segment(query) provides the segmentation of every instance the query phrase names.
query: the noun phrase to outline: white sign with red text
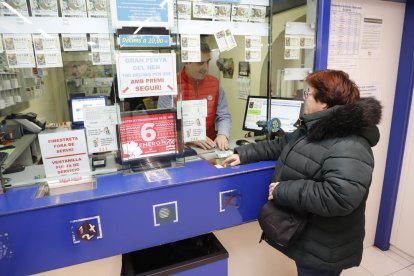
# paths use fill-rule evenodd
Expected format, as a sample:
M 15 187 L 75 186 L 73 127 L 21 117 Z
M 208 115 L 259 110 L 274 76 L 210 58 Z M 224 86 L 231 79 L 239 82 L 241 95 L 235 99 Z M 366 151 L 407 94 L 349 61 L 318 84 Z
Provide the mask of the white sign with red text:
M 87 147 L 84 130 L 83 128 L 78 130 L 74 130 L 51 133 L 42 133 L 38 135 L 39 139 L 45 171 L 47 177 L 52 177 L 90 172 L 90 168 Z
M 122 148 L 122 161 L 128 161 L 150 156 L 162 155 L 176 153 L 175 119 L 174 113 L 170 112 L 169 113 L 149 114 L 129 116 L 121 118 L 120 131 L 120 136 Z
M 120 98 L 141 97 L 169 95 L 177 95 L 176 66 L 176 57 L 174 53 L 160 53 L 156 54 L 152 53 L 119 53 L 116 59 L 117 67 L 119 95 Z

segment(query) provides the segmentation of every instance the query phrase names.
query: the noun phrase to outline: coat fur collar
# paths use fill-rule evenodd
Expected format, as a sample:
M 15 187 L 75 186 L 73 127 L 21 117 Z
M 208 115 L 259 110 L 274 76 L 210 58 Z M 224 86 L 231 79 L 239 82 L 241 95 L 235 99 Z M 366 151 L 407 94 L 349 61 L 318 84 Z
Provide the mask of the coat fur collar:
M 352 135 L 358 135 L 363 136 L 370 142 L 371 146 L 375 145 L 379 139 L 379 132 L 376 126 L 381 121 L 382 107 L 378 100 L 371 98 L 361 98 L 358 102 L 350 104 L 338 106 L 335 106 L 326 110 L 303 116 L 302 120 L 308 130 L 308 138 L 314 141 L 320 141 L 325 139 L 345 137 Z

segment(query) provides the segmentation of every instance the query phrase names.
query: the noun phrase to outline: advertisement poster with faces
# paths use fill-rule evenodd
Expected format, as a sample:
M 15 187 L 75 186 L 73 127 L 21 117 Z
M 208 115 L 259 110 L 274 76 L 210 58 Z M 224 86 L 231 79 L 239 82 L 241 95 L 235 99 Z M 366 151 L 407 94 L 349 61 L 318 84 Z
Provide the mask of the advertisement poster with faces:
M 236 41 L 230 29 L 225 29 L 227 30 L 222 30 L 218 32 L 214 33 L 214 36 L 220 52 L 222 52 L 230 50 L 236 47 L 237 45 Z
M 156 54 L 152 53 L 119 53 L 116 58 L 119 94 L 120 98 L 140 97 L 170 95 L 177 95 L 176 61 L 176 57 L 175 53 L 160 53 Z
M 60 4 L 62 15 L 62 17 L 87 17 L 86 1 L 84 0 L 60 0 Z
M 3 40 L 4 46 L 6 53 L 6 57 L 8 64 L 9 68 L 31 68 L 35 67 L 35 59 L 33 51 L 32 42 L 32 38 L 30 34 L 3 34 Z
M 2 1 L 4 5 L 0 5 L 0 15 L 9 16 L 16 16 L 16 15 L 13 11 L 6 6 L 8 6 L 18 12 L 22 15 L 25 16 L 29 16 L 27 3 L 26 0 L 6 0 Z
M 60 48 L 60 44 L 58 34 L 49 34 L 47 38 L 40 34 L 34 34 L 32 35 L 37 67 L 40 68 L 63 67 L 62 58 Z
M 123 161 L 127 161 L 152 156 L 171 154 L 176 152 L 175 114 L 171 112 L 166 113 L 152 114 L 146 114 L 121 117 L 120 131 L 121 157 Z
M 181 58 L 182 62 L 198 62 L 201 60 L 200 41 L 200 36 L 198 35 L 181 35 Z
M 117 142 L 117 135 L 116 131 L 117 117 L 116 106 L 104 106 L 100 107 L 89 107 L 84 109 L 84 116 L 85 120 L 84 123 L 86 131 L 86 135 L 89 153 L 94 153 L 110 151 L 115 151 L 118 149 Z
M 245 61 L 252 62 L 257 62 L 261 61 L 261 37 L 259 36 L 246 36 L 245 39 Z
M 177 114 L 182 115 L 183 125 L 183 136 L 184 143 L 197 141 L 206 139 L 206 128 L 207 106 L 207 100 L 206 99 L 202 100 L 195 100 L 181 101 L 177 103 Z
M 39 17 L 58 17 L 58 5 L 57 0 L 30 0 L 30 4 L 32 15 L 32 16 Z
M 87 0 L 87 3 L 88 17 L 97 18 L 106 18 L 107 16 L 107 1 L 105 0 Z
M 231 5 L 229 4 L 214 4 L 214 8 L 213 21 L 230 21 L 231 17 Z
M 62 38 L 62 43 L 64 51 L 88 51 L 88 47 L 87 38 L 86 34 L 61 34 Z
M 112 64 L 110 45 L 110 35 L 108 34 L 90 34 L 90 41 L 92 56 L 92 64 L 95 65 L 108 65 Z

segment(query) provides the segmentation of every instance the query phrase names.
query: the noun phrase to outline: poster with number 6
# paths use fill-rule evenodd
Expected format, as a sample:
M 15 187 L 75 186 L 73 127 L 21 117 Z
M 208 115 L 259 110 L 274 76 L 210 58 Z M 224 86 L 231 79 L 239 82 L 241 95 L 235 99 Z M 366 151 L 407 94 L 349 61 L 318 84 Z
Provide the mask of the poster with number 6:
M 176 118 L 174 112 L 162 112 L 164 113 L 143 114 L 131 115 L 130 113 L 121 118 L 120 131 L 121 153 L 122 161 L 130 161 L 140 159 L 146 157 L 164 155 L 176 153 L 177 149 L 176 142 Z

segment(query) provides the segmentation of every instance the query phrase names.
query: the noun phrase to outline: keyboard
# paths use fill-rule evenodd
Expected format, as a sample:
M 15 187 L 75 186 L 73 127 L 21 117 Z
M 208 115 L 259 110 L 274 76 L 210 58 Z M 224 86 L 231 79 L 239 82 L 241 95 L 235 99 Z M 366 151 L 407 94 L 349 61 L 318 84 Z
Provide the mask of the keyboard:
M 5 152 L 1 152 L 0 150 L 0 165 L 4 163 L 6 160 L 9 154 Z

